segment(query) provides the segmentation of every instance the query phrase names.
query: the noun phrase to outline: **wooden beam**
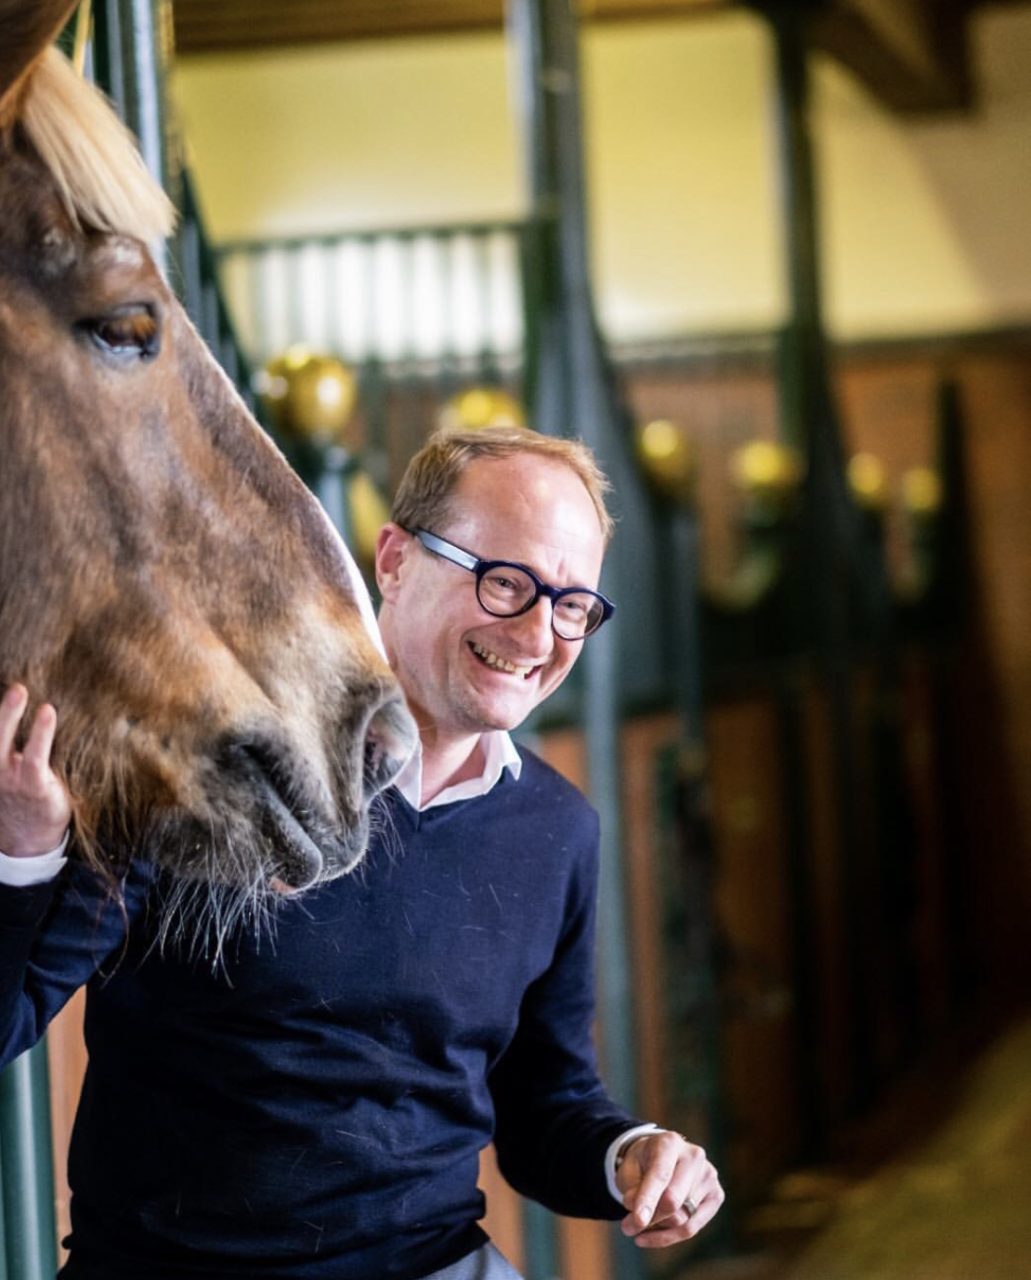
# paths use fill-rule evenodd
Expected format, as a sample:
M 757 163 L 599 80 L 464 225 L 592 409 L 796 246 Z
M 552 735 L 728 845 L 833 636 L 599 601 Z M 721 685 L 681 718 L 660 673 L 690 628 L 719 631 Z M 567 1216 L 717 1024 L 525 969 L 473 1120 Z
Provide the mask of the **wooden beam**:
M 256 0 L 175 0 L 173 11 L 177 51 L 183 54 L 222 52 L 279 45 L 443 34 L 490 29 L 501 30 L 504 24 L 505 0 L 356 0 Z M 583 21 L 617 21 L 675 16 L 682 17 L 732 7 L 733 0 L 577 0 L 578 14 Z
M 883 104 L 897 112 L 910 113 L 965 109 L 971 105 L 972 89 L 968 28 L 971 0 L 832 0 L 814 15 L 811 28 L 812 43 L 852 71 Z
M 812 9 L 812 44 L 852 71 L 884 105 L 900 113 L 964 108 L 971 103 L 971 81 L 967 21 L 970 11 L 985 0 L 750 0 L 653 0 L 574 0 L 580 19 L 586 23 L 698 16 L 716 11 L 750 7 L 771 13 L 784 3 Z M 180 54 L 216 53 L 341 41 L 452 34 L 480 30 L 502 30 L 506 0 L 288 0 L 175 0 L 173 10 L 177 50 Z

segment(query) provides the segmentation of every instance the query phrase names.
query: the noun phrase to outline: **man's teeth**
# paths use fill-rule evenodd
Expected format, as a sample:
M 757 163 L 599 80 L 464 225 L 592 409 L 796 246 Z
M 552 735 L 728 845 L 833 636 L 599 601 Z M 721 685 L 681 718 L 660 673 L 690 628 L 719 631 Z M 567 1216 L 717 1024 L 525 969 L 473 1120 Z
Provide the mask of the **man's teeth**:
M 525 678 L 531 674 L 534 668 L 530 666 L 518 666 L 504 659 L 495 653 L 486 649 L 479 644 L 473 643 L 471 647 L 476 655 L 484 661 L 488 666 L 507 673 L 518 675 Z

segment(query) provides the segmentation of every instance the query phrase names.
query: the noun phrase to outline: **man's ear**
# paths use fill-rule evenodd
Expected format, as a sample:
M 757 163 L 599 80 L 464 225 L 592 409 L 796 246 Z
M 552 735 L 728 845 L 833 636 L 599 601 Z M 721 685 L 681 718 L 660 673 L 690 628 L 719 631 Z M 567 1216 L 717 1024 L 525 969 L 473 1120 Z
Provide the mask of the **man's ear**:
M 396 595 L 400 581 L 401 569 L 412 542 L 411 535 L 394 522 L 387 522 L 380 531 L 377 540 L 375 560 L 375 573 L 378 589 L 384 601 L 392 601 Z

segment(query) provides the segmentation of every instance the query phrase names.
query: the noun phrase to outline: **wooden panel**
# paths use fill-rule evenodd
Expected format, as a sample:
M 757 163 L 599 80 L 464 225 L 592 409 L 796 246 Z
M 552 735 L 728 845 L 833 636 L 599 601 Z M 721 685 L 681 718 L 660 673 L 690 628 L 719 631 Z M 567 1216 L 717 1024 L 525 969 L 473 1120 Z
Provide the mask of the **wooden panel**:
M 67 1175 L 67 1152 L 87 1061 L 87 1056 L 82 1031 L 85 995 L 81 988 L 50 1026 L 47 1037 L 54 1164 L 56 1209 L 59 1240 L 63 1240 L 70 1230 L 69 1209 L 70 1196 Z M 62 1248 L 60 1261 L 64 1260 L 66 1253 Z
M 936 696 L 935 671 L 943 669 L 940 658 L 910 654 L 904 664 L 902 675 L 903 718 L 905 726 L 905 758 L 907 790 L 913 802 L 917 837 L 919 891 L 915 932 L 921 1011 L 924 1031 L 932 1034 L 944 1027 L 950 1014 L 949 989 L 948 903 L 947 899 L 945 841 L 939 800 L 942 777 L 936 752 L 934 700 Z
M 887 107 L 901 112 L 953 110 L 971 105 L 971 75 L 966 4 L 942 4 L 934 0 L 836 0 L 819 13 L 812 26 L 814 44 L 849 68 Z
M 753 1198 L 797 1152 L 798 1134 L 790 930 L 792 912 L 788 892 L 784 783 L 779 762 L 783 757 L 775 708 L 770 700 L 754 697 L 712 708 L 707 723 L 711 769 L 712 810 L 715 824 L 716 896 L 722 972 L 724 1090 L 731 1132 L 727 1177 L 738 1196 Z
M 903 111 L 951 110 L 971 104 L 971 80 L 967 15 L 978 0 L 963 0 L 943 6 L 936 0 L 832 0 L 817 11 L 811 30 L 813 45 L 851 69 L 888 108 Z M 451 34 L 479 30 L 501 30 L 504 24 L 505 0 L 302 0 L 174 0 L 173 15 L 176 46 L 181 54 L 217 53 L 338 41 Z M 691 18 L 721 9 L 748 7 L 744 0 L 578 0 L 577 9 L 583 22 L 613 22 L 676 17 Z
M 888 350 L 843 361 L 839 384 L 849 446 L 875 453 L 886 465 L 894 502 L 892 561 L 897 574 L 905 547 L 898 501 L 900 478 L 906 467 L 935 462 L 934 426 L 937 380 L 947 372 L 958 384 L 965 429 L 974 582 L 964 654 L 951 682 L 952 714 L 959 718 L 961 740 L 954 748 L 952 783 L 963 794 L 951 797 L 950 811 L 964 824 L 952 839 L 969 842 L 967 875 L 971 895 L 965 910 L 975 949 L 996 977 L 1026 972 L 1021 919 L 1031 897 L 1031 789 L 1025 783 L 1031 772 L 1031 505 L 1027 497 L 1027 478 L 1031 473 L 1031 365 L 1027 340 L 946 345 L 893 354 Z
M 621 740 L 628 923 L 632 941 L 631 952 L 638 1058 L 638 1085 L 641 1115 L 660 1123 L 671 1123 L 666 1073 L 668 1058 L 665 1021 L 667 984 L 672 980 L 664 965 L 662 952 L 661 883 L 658 845 L 658 753 L 677 742 L 678 718 L 670 714 L 632 720 L 623 727 Z
M 225 52 L 242 49 L 336 41 L 443 34 L 486 29 L 501 30 L 504 24 L 505 0 L 346 0 L 293 0 L 287 5 L 278 0 L 175 0 L 173 8 L 176 47 L 183 54 Z M 584 20 L 620 20 L 669 16 L 688 16 L 729 6 L 730 0 L 581 0 L 578 9 Z
M 731 475 L 730 457 L 736 449 L 755 440 L 777 438 L 777 392 L 770 369 L 756 366 L 757 362 L 713 361 L 710 367 L 701 367 L 689 377 L 674 367 L 629 373 L 623 379 L 634 419 L 642 424 L 664 418 L 683 425 L 698 466 L 697 504 L 703 550 L 703 572 L 708 582 L 725 581 L 735 562 L 740 538 L 733 519 L 744 504 Z
M 558 1218 L 558 1244 L 563 1280 L 610 1280 L 609 1241 L 610 1226 L 601 1222 Z M 583 735 L 574 729 L 546 734 L 536 746 L 539 754 L 551 765 L 582 790 L 586 788 L 587 762 Z
M 809 800 L 809 818 L 812 861 L 809 869 L 815 929 L 815 952 L 810 961 L 816 967 L 821 1080 L 819 1103 L 825 1122 L 832 1124 L 848 1112 L 850 1069 L 848 1052 L 850 1007 L 841 940 L 842 898 L 834 785 L 827 748 L 830 709 L 822 691 L 810 685 L 805 691 L 804 716 L 808 768 L 805 783 Z

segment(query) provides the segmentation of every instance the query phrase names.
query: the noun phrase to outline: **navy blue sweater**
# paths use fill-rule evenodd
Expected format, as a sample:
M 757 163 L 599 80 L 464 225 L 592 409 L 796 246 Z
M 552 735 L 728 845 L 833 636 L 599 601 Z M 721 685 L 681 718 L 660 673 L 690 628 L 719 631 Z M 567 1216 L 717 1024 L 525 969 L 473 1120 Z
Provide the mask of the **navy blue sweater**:
M 134 867 L 125 885 L 127 913 L 107 902 L 83 871 L 70 868 L 57 887 L 0 890 L 0 1053 L 5 1061 L 35 1040 L 74 989 L 88 982 L 86 1024 L 89 1064 L 71 1149 L 72 1231 L 68 1280 L 272 1277 L 283 1280 L 414 1280 L 450 1263 L 482 1244 L 482 1198 L 476 1187 L 479 1152 L 494 1136 L 502 1169 L 513 1186 L 562 1213 L 617 1218 L 602 1172 L 605 1148 L 636 1119 L 608 1100 L 597 1077 L 591 1039 L 593 922 L 597 872 L 597 818 L 580 793 L 526 751 L 520 781 L 506 774 L 489 795 L 417 813 L 392 790 L 386 827 L 357 873 L 278 904 L 273 935 L 240 934 L 220 968 L 154 946 L 153 923 L 163 877 L 145 864 Z

